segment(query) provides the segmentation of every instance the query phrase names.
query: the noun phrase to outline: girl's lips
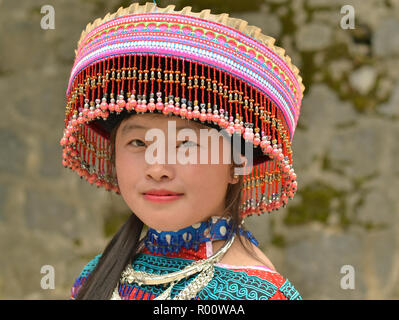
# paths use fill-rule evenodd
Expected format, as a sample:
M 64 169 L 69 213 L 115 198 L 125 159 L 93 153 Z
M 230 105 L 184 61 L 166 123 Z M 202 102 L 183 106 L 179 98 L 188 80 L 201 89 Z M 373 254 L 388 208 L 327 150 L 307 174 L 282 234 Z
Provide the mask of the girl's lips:
M 165 195 L 148 194 L 144 193 L 143 195 L 146 200 L 157 202 L 165 202 L 174 201 L 180 199 L 184 194 Z

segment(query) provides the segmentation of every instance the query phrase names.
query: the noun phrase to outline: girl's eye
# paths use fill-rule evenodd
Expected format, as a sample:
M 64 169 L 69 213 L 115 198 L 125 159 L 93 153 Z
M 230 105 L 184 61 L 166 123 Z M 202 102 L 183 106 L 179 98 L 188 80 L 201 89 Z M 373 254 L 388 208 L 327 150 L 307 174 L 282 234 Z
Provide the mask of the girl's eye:
M 133 147 L 138 147 L 145 146 L 145 143 L 141 140 L 137 139 L 135 139 L 131 141 L 130 140 L 129 145 L 135 146 Z M 137 144 L 138 141 L 138 146 Z
M 191 143 L 191 146 L 198 146 L 198 144 L 192 141 L 188 140 L 184 141 L 180 144 L 186 146 L 190 146 Z
M 129 145 L 136 147 L 141 147 L 145 146 L 145 144 L 142 140 L 138 139 L 134 139 L 129 142 Z M 189 140 L 186 140 L 181 143 L 179 147 L 182 146 L 187 147 L 194 146 L 198 146 L 197 143 L 194 142 Z

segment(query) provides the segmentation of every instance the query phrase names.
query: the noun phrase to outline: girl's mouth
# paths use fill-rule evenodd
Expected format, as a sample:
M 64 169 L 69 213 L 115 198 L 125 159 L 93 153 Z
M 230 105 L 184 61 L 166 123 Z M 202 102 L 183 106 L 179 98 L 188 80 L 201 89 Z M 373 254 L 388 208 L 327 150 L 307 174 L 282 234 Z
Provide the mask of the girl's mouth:
M 144 193 L 144 198 L 147 200 L 155 202 L 165 202 L 174 201 L 179 199 L 185 194 L 174 194 L 166 195 L 154 194 Z

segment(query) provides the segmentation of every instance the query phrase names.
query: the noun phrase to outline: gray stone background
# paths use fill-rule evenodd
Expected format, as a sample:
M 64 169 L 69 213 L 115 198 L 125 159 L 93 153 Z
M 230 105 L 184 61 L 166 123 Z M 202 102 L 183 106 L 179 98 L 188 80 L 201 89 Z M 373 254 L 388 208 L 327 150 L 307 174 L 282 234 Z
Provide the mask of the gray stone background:
M 399 181 L 399 76 L 399 0 L 254 0 L 248 1 L 200 0 L 157 1 L 158 5 L 176 4 L 178 9 L 190 4 L 196 12 L 207 7 L 216 13 L 227 12 L 262 28 L 264 33 L 275 37 L 301 71 L 306 87 L 299 123 L 293 140 L 294 164 L 298 178 L 299 192 L 287 207 L 277 212 L 247 219 L 246 225 L 261 242 L 261 247 L 280 273 L 288 278 L 306 299 L 399 299 Z M 74 280 L 88 261 L 102 250 L 130 212 L 119 198 L 81 181 L 78 176 L 62 167 L 59 140 L 62 134 L 66 88 L 77 42 L 86 24 L 122 6 L 128 6 L 131 1 L 103 0 L 0 0 L 0 95 L 1 99 L 0 140 L 0 299 L 67 299 Z M 55 30 L 43 30 L 40 26 L 42 5 L 52 5 L 55 10 Z M 342 5 L 352 5 L 355 10 L 355 29 L 342 29 L 339 24 L 343 16 L 340 11 Z M 41 267 L 49 264 L 55 269 L 55 289 L 41 289 Z M 355 289 L 341 289 L 341 266 L 352 265 L 355 272 Z

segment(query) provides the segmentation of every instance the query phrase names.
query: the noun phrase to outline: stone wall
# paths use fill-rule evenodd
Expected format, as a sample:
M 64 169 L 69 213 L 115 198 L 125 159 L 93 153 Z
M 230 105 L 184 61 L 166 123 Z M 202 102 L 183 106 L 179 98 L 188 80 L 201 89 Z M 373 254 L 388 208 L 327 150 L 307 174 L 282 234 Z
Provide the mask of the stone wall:
M 231 12 L 231 16 L 245 19 L 277 39 L 277 45 L 284 47 L 301 71 L 306 88 L 299 121 L 293 142 L 294 162 L 299 188 L 297 195 L 285 208 L 277 212 L 247 219 L 246 225 L 261 242 L 261 247 L 280 273 L 287 277 L 306 299 L 399 299 L 399 180 L 399 145 L 397 141 L 399 136 L 399 0 L 304 0 L 232 1 L 212 0 L 157 1 L 159 6 L 175 3 L 178 8 L 190 4 L 196 11 L 211 7 L 214 13 Z M 62 167 L 59 140 L 62 134 L 66 87 L 80 33 L 87 23 L 122 6 L 128 6 L 131 1 L 80 0 L 18 1 L 0 0 L 0 94 L 2 98 L 0 128 L 0 299 L 67 299 L 74 280 L 86 263 L 102 249 L 130 213 L 121 199 L 80 180 L 77 175 Z M 42 30 L 40 9 L 46 3 L 55 8 L 55 30 Z M 352 5 L 355 11 L 355 29 L 341 29 L 340 22 L 343 16 L 340 11 L 342 5 Z M 350 264 L 355 270 L 355 289 L 341 288 L 341 267 Z M 54 266 L 55 289 L 41 289 L 41 268 L 46 265 Z

